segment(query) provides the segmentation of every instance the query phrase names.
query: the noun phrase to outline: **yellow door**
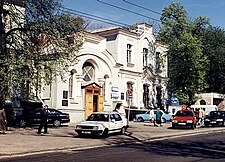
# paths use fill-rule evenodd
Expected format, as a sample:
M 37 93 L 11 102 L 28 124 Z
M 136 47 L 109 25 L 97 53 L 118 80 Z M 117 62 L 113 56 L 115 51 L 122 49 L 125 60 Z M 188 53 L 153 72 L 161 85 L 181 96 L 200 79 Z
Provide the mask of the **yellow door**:
M 103 104 L 104 100 L 103 96 L 98 96 L 98 111 L 101 112 L 104 110 Z
M 93 95 L 91 94 L 86 93 L 86 97 L 85 100 L 86 98 L 85 103 L 86 103 L 85 108 L 85 118 L 86 120 L 88 116 L 91 115 L 92 111 L 93 113 Z

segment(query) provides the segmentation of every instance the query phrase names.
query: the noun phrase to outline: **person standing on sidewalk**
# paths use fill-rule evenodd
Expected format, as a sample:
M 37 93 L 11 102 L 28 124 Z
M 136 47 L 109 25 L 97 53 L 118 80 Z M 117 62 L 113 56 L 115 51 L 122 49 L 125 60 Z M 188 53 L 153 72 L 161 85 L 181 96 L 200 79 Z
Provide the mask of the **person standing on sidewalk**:
M 151 107 L 150 109 L 150 113 L 149 111 L 150 115 L 150 123 L 151 123 L 155 124 L 153 125 L 156 126 L 154 116 L 154 111 Z
M 0 134 L 7 134 L 5 132 L 7 129 L 7 123 L 5 111 L 3 107 L 0 107 L 0 132 L 1 130 Z
M 47 110 L 48 112 L 47 108 L 48 110 L 48 105 L 46 105 L 42 108 L 41 115 L 41 122 L 38 129 L 38 134 L 41 134 L 41 131 L 44 126 L 44 133 L 47 134 L 48 134 L 47 127 L 48 122 L 47 124 L 48 120 L 48 114 Z
M 162 114 L 163 114 L 161 110 L 159 109 L 161 108 L 157 108 L 156 117 L 156 123 L 160 125 L 161 127 L 162 125 L 162 120 L 161 122 Z M 158 126 L 157 124 L 156 126 Z
M 202 107 L 199 111 L 199 119 L 198 123 L 200 126 L 204 124 L 201 123 L 203 123 L 204 117 L 204 111 Z

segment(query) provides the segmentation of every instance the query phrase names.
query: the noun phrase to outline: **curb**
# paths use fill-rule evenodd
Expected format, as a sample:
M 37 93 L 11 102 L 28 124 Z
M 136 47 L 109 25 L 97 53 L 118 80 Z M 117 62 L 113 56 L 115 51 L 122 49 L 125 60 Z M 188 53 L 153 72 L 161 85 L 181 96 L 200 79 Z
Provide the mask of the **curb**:
M 186 133 L 176 134 L 168 135 L 153 137 L 146 139 L 143 140 L 137 137 L 133 136 L 133 138 L 137 140 L 139 142 L 148 142 L 158 140 L 170 139 L 171 138 L 176 138 L 188 136 L 192 136 L 204 134 L 215 133 L 225 132 L 225 129 L 220 129 L 222 130 L 209 130 L 198 132 L 190 133 Z

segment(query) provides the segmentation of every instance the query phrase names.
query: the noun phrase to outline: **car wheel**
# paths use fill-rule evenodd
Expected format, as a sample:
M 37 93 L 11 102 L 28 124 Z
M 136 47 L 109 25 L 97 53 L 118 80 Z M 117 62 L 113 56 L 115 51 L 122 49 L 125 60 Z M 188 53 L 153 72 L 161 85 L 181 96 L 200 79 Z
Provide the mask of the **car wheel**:
M 205 127 L 209 127 L 209 124 L 205 122 L 204 125 Z
M 105 129 L 103 132 L 102 136 L 104 137 L 108 137 L 108 129 Z
M 124 135 L 126 131 L 125 127 L 122 127 L 120 133 L 120 134 Z
M 25 127 L 27 123 L 26 122 L 25 120 L 20 120 L 19 125 L 21 127 Z
M 175 127 L 175 125 L 173 123 L 172 126 L 173 130 Z
M 59 127 L 61 125 L 61 121 L 56 119 L 57 120 L 54 120 L 53 124 L 55 127 Z
M 81 131 L 78 131 L 77 133 L 80 138 L 83 134 L 82 135 Z
M 191 129 L 193 129 L 194 131 L 195 127 L 195 125 L 194 123 L 191 127 Z
M 164 123 L 166 123 L 166 119 L 164 118 L 162 118 L 161 122 Z
M 143 122 L 144 120 L 142 117 L 138 117 L 137 120 L 139 122 Z

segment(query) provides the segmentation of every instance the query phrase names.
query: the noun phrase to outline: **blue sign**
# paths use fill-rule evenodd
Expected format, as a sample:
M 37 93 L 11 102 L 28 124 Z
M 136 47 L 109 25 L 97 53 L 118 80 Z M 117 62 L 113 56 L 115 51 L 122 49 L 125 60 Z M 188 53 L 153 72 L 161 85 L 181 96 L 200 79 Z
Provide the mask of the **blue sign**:
M 174 97 L 171 97 L 170 103 L 172 104 L 170 105 L 179 105 L 179 101 L 178 98 Z

